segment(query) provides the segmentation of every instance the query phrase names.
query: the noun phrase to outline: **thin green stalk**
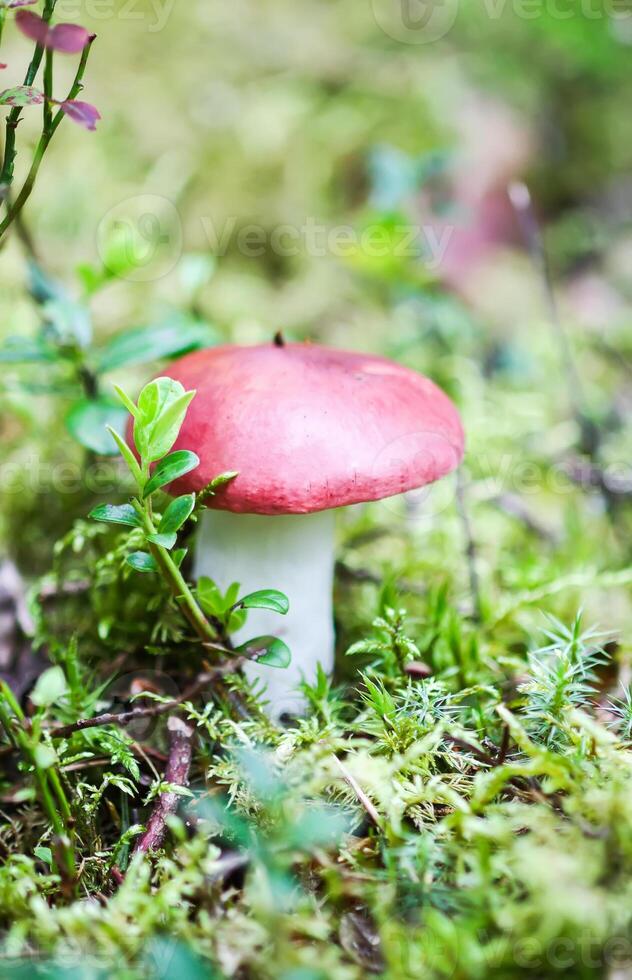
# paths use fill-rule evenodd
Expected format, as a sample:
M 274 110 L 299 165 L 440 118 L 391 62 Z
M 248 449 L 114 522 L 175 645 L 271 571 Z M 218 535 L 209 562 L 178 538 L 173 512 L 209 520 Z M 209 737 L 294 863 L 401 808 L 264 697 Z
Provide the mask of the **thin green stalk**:
M 44 81 L 44 94 L 45 96 L 43 106 L 43 132 L 49 132 L 51 127 L 52 117 L 52 102 L 54 85 L 53 78 L 53 64 L 54 54 L 52 50 L 47 48 L 45 58 Z
M 170 587 L 172 594 L 192 627 L 204 642 L 215 642 L 217 638 L 215 631 L 196 601 L 180 570 L 171 556 L 168 550 L 161 546 L 149 542 L 150 551 Z M 148 535 L 156 534 L 157 530 L 150 515 L 147 503 L 141 504 L 139 500 L 135 500 L 134 504 L 143 521 L 145 530 Z
M 5 148 L 2 169 L 0 173 L 0 188 L 7 188 L 12 184 L 14 169 L 14 164 L 16 153 L 15 147 L 17 126 L 21 116 L 22 108 L 15 106 L 7 116 L 6 127 Z M 33 56 L 25 74 L 24 85 L 29 86 L 33 84 L 41 63 L 44 52 L 43 46 L 36 45 Z M 51 20 L 57 0 L 46 0 L 42 16 L 46 24 Z
M 65 114 L 60 108 L 55 115 L 49 117 L 49 126 L 43 130 L 35 150 L 32 163 L 24 183 L 14 202 L 10 207 L 6 216 L 0 225 L 0 240 L 20 213 L 31 193 L 41 165 L 42 160 L 52 138 Z M 71 88 L 67 96 L 68 100 L 73 99 L 81 90 L 83 77 L 92 43 L 95 38 L 91 38 L 84 50 Z M 10 167 L 10 173 L 5 175 L 7 164 L 7 154 L 5 148 L 5 162 L 0 180 L 0 187 L 10 185 L 13 176 L 12 161 Z M 12 113 L 10 113 L 7 122 L 7 149 L 9 142 L 9 123 Z M 13 131 L 13 148 L 15 143 L 15 135 Z M 13 149 L 13 158 L 15 153 Z
M 72 820 L 72 814 L 58 774 L 54 767 L 45 770 L 38 766 L 34 748 L 27 734 L 22 726 L 25 719 L 24 714 L 12 691 L 3 681 L 0 685 L 0 720 L 9 737 L 34 769 L 33 773 L 38 789 L 41 802 L 56 835 L 60 840 L 67 874 L 74 880 L 76 865 L 68 825 Z M 13 723 L 11 716 L 5 707 L 5 703 L 9 705 L 18 724 Z

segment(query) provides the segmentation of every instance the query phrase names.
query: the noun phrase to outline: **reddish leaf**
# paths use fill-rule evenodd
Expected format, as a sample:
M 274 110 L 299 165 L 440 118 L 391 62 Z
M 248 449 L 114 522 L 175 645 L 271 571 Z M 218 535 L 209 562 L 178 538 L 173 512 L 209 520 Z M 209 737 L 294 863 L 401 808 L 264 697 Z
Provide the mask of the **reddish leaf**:
M 41 45 L 45 45 L 48 35 L 48 27 L 45 21 L 38 15 L 30 11 L 20 10 L 16 15 L 15 20 L 19 29 L 25 36 Z
M 0 93 L 0 105 L 8 105 L 21 107 L 40 104 L 44 101 L 44 96 L 42 92 L 29 86 L 17 86 L 12 88 L 7 89 Z
M 59 104 L 61 108 L 74 122 L 91 131 L 95 131 L 97 122 L 101 117 L 96 107 L 86 102 L 75 100 L 67 100 Z
M 51 28 L 46 23 L 40 16 L 30 11 L 19 10 L 16 16 L 16 24 L 23 34 L 37 43 L 52 50 L 70 54 L 77 53 L 83 50 L 90 41 L 90 35 L 88 31 L 79 25 L 68 23 L 61 23 Z
M 60 23 L 49 30 L 46 45 L 50 49 L 69 54 L 77 53 L 83 50 L 89 42 L 90 38 L 89 32 L 84 28 L 79 25 L 68 23 Z
M 5 69 L 7 68 L 7 64 L 3 63 L 0 63 L 0 70 Z

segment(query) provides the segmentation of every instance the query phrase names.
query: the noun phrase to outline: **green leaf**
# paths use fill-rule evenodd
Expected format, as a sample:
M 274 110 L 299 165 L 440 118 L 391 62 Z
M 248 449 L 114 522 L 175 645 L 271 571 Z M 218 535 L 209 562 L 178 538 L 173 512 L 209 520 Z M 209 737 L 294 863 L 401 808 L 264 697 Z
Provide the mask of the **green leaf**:
M 158 530 L 161 534 L 177 532 L 187 520 L 193 511 L 195 506 L 195 494 L 188 494 L 177 498 L 172 501 L 167 508 L 159 524 Z
M 108 427 L 122 434 L 126 425 L 127 414 L 124 409 L 115 402 L 106 398 L 97 399 L 83 399 L 77 402 L 72 406 L 65 419 L 67 429 L 76 441 L 85 447 L 100 455 L 107 456 L 116 455 L 116 450 L 108 434 Z
M 56 360 L 58 356 L 56 349 L 38 339 L 25 338 L 16 336 L 7 338 L 6 342 L 0 349 L 0 363 L 27 363 L 48 362 Z
M 200 461 L 198 456 L 194 453 L 186 450 L 180 450 L 171 454 L 159 462 L 144 489 L 143 496 L 145 498 L 157 490 L 189 472 L 198 466 Z
M 52 866 L 53 862 L 52 852 L 49 847 L 41 846 L 36 846 L 33 851 L 34 855 L 40 860 L 47 864 L 48 866 Z
M 173 357 L 214 345 L 219 339 L 214 329 L 208 324 L 178 313 L 164 322 L 124 331 L 113 337 L 97 355 L 97 368 L 100 373 L 112 371 L 124 366 L 137 365 L 160 359 Z
M 27 261 L 28 275 L 28 280 L 27 287 L 30 295 L 38 305 L 44 305 L 48 300 L 63 299 L 68 299 L 69 296 L 63 284 L 49 275 L 35 259 L 31 258 Z
M 177 537 L 176 533 L 172 532 L 173 533 L 159 533 L 148 535 L 148 541 L 154 544 L 162 547 L 168 550 L 172 549 L 176 543 Z
M 225 611 L 224 597 L 215 583 L 209 577 L 203 576 L 198 580 L 197 589 L 197 599 L 202 608 L 207 614 L 212 616 L 221 617 Z
M 115 441 L 132 474 L 139 486 L 142 485 L 143 478 L 140 467 L 131 449 L 117 431 L 110 426 L 107 426 L 107 430 Z
M 181 548 L 173 551 L 171 557 L 174 562 L 179 569 L 182 563 L 188 552 L 188 548 Z
M 67 692 L 67 682 L 62 668 L 58 666 L 53 666 L 44 671 L 39 677 L 31 694 L 30 698 L 33 704 L 39 707 L 47 707 L 57 702 Z
M 291 651 L 284 641 L 277 637 L 271 636 L 261 636 L 248 641 L 237 648 L 238 652 L 242 653 L 258 663 L 278 668 L 287 668 L 291 662 Z
M 214 495 L 215 491 L 237 477 L 240 473 L 237 471 L 227 471 L 217 476 L 204 487 L 197 495 L 198 504 L 202 504 L 205 499 Z
M 287 614 L 289 607 L 289 601 L 286 595 L 277 590 L 271 589 L 267 589 L 251 593 L 241 598 L 235 603 L 234 608 L 242 607 L 246 609 L 255 608 L 264 609 L 268 609 L 283 615 Z
M 89 309 L 69 298 L 54 298 L 44 303 L 42 308 L 48 327 L 54 332 L 57 341 L 61 346 L 86 348 L 90 345 L 92 338 L 92 327 Z
M 128 504 L 122 505 L 116 505 L 104 504 L 98 506 L 91 511 L 89 515 L 91 519 L 109 523 L 125 525 L 136 527 L 141 526 L 141 520 L 134 507 Z
M 202 959 L 198 953 L 181 941 L 167 935 L 157 935 L 149 940 L 143 947 L 143 974 L 149 976 L 168 975 L 181 980 L 219 980 L 220 974 L 206 958 Z
M 149 450 L 148 457 L 151 462 L 160 459 L 170 451 L 178 436 L 181 427 L 184 421 L 189 404 L 195 396 L 196 391 L 189 391 L 173 401 L 161 412 L 153 428 L 149 443 Z
M 28 106 L 42 104 L 44 100 L 44 96 L 41 91 L 30 86 L 19 85 L 0 92 L 0 105 L 8 105 L 12 107 L 26 107 Z
M 58 760 L 55 750 L 50 746 L 42 744 L 38 744 L 33 751 L 35 765 L 39 769 L 48 769 L 55 765 Z
M 122 388 L 117 385 L 114 385 L 114 390 L 122 403 L 133 417 L 136 418 L 138 414 L 138 408 L 133 402 Z
M 126 562 L 137 571 L 145 573 L 149 573 L 157 571 L 157 565 L 152 555 L 142 551 L 138 551 L 132 553 L 126 557 Z
M 189 404 L 195 394 L 194 390 L 187 393 L 179 382 L 167 377 L 162 377 L 154 380 L 144 387 L 139 396 L 137 407 L 138 411 L 134 427 L 134 439 L 137 450 L 144 459 L 150 462 L 160 459 L 168 453 L 177 437 Z

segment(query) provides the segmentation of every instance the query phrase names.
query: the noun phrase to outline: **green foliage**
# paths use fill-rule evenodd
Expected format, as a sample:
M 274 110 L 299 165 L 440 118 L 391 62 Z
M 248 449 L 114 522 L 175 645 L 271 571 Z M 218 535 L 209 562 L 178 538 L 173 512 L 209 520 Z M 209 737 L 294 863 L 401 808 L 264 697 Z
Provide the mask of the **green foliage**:
M 233 977 L 243 980 L 359 980 L 369 976 L 439 980 L 619 980 L 632 965 L 631 605 L 629 237 L 623 195 L 629 162 L 629 28 L 609 5 L 460 4 L 451 30 L 434 44 L 403 44 L 380 26 L 380 11 L 400 4 L 239 3 L 211 3 L 205 14 L 176 4 L 162 30 L 143 19 L 95 18 L 101 55 L 89 69 L 108 127 L 68 174 L 68 152 L 47 153 L 39 200 L 1 252 L 0 538 L 32 586 L 17 619 L 34 618 L 34 656 L 2 592 L 0 623 L 1 668 L 20 695 L 3 686 L 0 701 L 0 917 L 2 976 Z M 251 596 L 190 577 L 191 535 L 200 510 L 236 473 L 221 473 L 197 494 L 168 499 L 163 490 L 198 464 L 194 452 L 166 450 L 188 393 L 148 391 L 137 445 L 127 444 L 124 412 L 108 397 L 110 378 L 139 391 L 159 361 L 220 342 L 268 342 L 281 326 L 286 336 L 388 355 L 431 376 L 456 399 L 468 433 L 463 506 L 474 536 L 473 559 L 449 482 L 439 503 L 433 493 L 339 512 L 335 616 L 338 650 L 335 674 L 305 686 L 307 714 L 278 726 L 261 712 L 256 685 L 230 673 L 188 696 L 197 677 L 227 663 L 251 607 L 284 613 L 288 600 L 273 588 Z M 492 174 L 484 213 L 504 221 L 507 181 L 525 177 L 544 221 L 556 294 L 583 390 L 570 379 L 512 216 L 503 249 L 485 255 L 485 227 L 469 278 L 455 284 L 441 262 L 430 268 L 419 239 L 405 248 L 424 208 L 451 227 L 476 221 L 475 189 Z M 268 240 L 257 255 L 245 254 L 239 234 L 250 226 L 302 228 L 307 214 L 354 237 L 341 255 L 316 240 L 287 257 Z M 189 793 L 165 778 L 171 713 L 195 729 Z M 132 855 L 160 794 L 174 790 L 179 800 L 160 852 L 148 859 Z M 177 711 L 54 734 L 105 713 L 163 707 L 186 695 Z M 283 665 L 289 655 L 277 637 L 257 637 L 236 651 Z M 149 40 L 164 73 L 139 90 L 139 55 Z M 27 147 L 41 114 L 26 107 L 16 132 Z M 209 215 L 219 235 L 236 221 L 234 238 L 215 248 Z M 20 282 L 30 239 L 39 258 L 28 258 L 27 297 Z M 499 111 L 515 118 L 514 128 L 494 130 Z M 0 1 L 6 40 L 14 13 Z M 596 432 L 571 413 L 576 399 Z M 197 250 L 183 255 L 179 225 Z M 118 449 L 128 467 L 99 458 Z M 155 213 L 167 199 L 175 221 Z M 126 394 L 123 408 L 141 414 Z

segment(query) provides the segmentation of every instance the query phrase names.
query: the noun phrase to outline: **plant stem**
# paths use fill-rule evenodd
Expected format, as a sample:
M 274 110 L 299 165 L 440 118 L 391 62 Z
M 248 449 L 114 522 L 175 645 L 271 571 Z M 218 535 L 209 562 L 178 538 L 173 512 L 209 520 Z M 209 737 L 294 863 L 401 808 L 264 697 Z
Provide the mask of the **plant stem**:
M 44 94 L 45 96 L 43 106 L 43 132 L 50 132 L 52 117 L 51 99 L 53 98 L 53 51 L 47 48 L 45 56 L 44 83 Z
M 13 179 L 14 163 L 16 153 L 15 146 L 17 126 L 21 117 L 22 107 L 15 106 L 7 116 L 6 127 L 5 148 L 2 169 L 0 173 L 0 196 L 4 198 Z M 24 85 L 29 86 L 33 84 L 41 63 L 44 52 L 43 46 L 36 45 L 33 55 L 24 78 Z M 46 24 L 50 21 L 55 8 L 56 0 L 46 0 L 42 17 Z
M 152 554 L 171 590 L 173 596 L 190 624 L 199 637 L 205 642 L 216 642 L 217 638 L 216 632 L 196 601 L 180 570 L 171 556 L 168 550 L 161 546 L 150 542 L 149 547 Z M 150 515 L 148 502 L 142 504 L 136 499 L 134 503 L 137 511 L 142 518 L 145 530 L 148 535 L 156 534 L 157 530 Z
M 56 835 L 60 841 L 65 865 L 64 872 L 73 880 L 75 876 L 75 868 L 74 851 L 67 830 L 66 822 L 72 819 L 72 814 L 56 770 L 52 767 L 46 770 L 37 765 L 35 750 L 23 727 L 24 715 L 10 688 L 3 681 L 0 687 L 0 721 L 8 736 L 33 768 L 33 773 L 39 792 L 41 802 Z M 8 704 L 18 724 L 14 724 L 5 704 Z M 58 802 L 57 806 L 48 781 L 53 785 Z
M 226 674 L 234 672 L 246 662 L 246 658 L 239 657 L 219 665 L 212 670 L 199 675 L 191 686 L 178 698 L 165 702 L 159 702 L 147 707 L 138 707 L 125 712 L 115 713 L 109 712 L 91 718 L 81 719 L 68 725 L 58 726 L 49 730 L 50 735 L 54 738 L 68 738 L 74 733 L 101 726 L 116 725 L 123 727 L 141 718 L 156 717 L 165 714 L 178 708 L 185 702 L 193 700 L 209 684 L 215 679 L 220 678 Z
M 0 240 L 20 213 L 31 193 L 44 155 L 56 130 L 65 114 L 62 108 L 54 116 L 48 116 L 48 124 L 43 130 L 35 150 L 31 166 L 21 189 L 0 226 Z M 10 148 L 10 124 L 15 108 L 7 119 L 7 132 L 4 163 L 0 181 L 0 190 L 9 186 L 13 178 L 13 160 L 15 156 L 15 131 L 21 110 L 18 108 L 11 134 L 12 140 Z M 72 99 L 80 92 L 89 54 L 95 35 L 93 35 L 84 49 L 75 77 L 67 98 Z M 40 47 L 40 54 L 37 67 L 41 61 L 43 51 Z M 52 58 L 50 70 L 52 74 Z M 9 151 L 10 159 L 6 156 Z

